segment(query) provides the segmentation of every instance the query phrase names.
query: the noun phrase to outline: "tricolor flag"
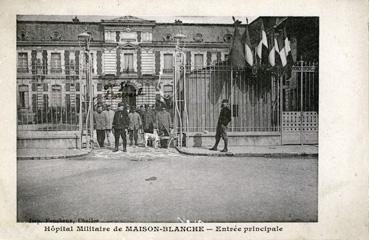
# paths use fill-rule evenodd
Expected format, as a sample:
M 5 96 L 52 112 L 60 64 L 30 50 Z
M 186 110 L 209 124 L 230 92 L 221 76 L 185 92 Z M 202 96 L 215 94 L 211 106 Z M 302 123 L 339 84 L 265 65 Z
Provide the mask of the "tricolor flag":
M 268 57 L 270 66 L 274 67 L 276 63 L 276 56 L 275 58 L 276 47 L 278 50 L 278 44 L 274 37 L 274 33 L 273 36 L 272 45 L 270 47 L 269 55 Z
M 245 59 L 250 68 L 251 67 L 253 66 L 253 53 L 250 39 L 248 27 L 248 24 L 246 24 L 246 28 L 244 34 L 243 33 L 242 39 L 244 43 L 245 55 Z
M 264 29 L 264 25 L 262 21 L 261 24 L 260 40 L 259 43 L 257 47 L 257 55 L 260 60 L 260 63 L 263 64 L 267 64 L 268 60 L 268 44 L 267 37 L 266 33 Z
M 284 39 L 285 49 L 285 53 L 287 61 L 288 66 L 289 65 L 293 65 L 293 59 L 291 50 L 290 46 L 290 42 L 287 35 L 285 26 L 284 29 Z
M 278 42 L 278 46 L 279 48 L 277 52 L 279 57 L 279 60 L 277 57 L 277 59 L 278 64 L 280 59 L 280 66 L 281 64 L 284 68 L 287 64 L 286 51 L 285 47 L 285 43 L 283 33 L 282 36 L 278 36 L 277 38 Z
M 241 36 L 238 29 L 238 24 L 239 26 L 240 22 L 241 21 L 235 20 L 234 25 L 235 26 L 233 38 L 232 47 L 230 53 L 230 60 L 232 64 L 233 67 L 237 68 L 241 68 L 241 69 L 245 68 L 246 64 L 245 63 L 245 57 L 243 49 L 244 49 L 243 46 Z

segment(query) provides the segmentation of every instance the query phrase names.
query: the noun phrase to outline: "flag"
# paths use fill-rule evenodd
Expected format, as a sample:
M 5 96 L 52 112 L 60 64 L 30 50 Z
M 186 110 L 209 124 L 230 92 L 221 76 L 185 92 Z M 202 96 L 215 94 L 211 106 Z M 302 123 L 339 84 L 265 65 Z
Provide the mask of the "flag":
M 245 62 L 244 48 L 242 42 L 241 36 L 238 29 L 238 25 L 240 24 L 240 21 L 236 20 L 234 24 L 235 27 L 234 32 L 232 45 L 230 53 L 230 60 L 233 67 L 238 68 L 245 68 L 246 65 Z
M 286 78 L 289 79 L 290 79 L 292 75 L 291 71 L 292 72 L 293 61 L 292 54 L 290 46 L 290 42 L 287 35 L 286 31 L 286 27 L 284 27 L 283 33 L 285 54 L 286 58 L 286 69 L 285 67 Z
M 272 45 L 270 47 L 268 59 L 269 59 L 269 65 L 273 67 L 275 66 L 275 52 L 276 42 L 274 38 L 274 34 L 273 32 Z
M 259 43 L 257 47 L 257 55 L 260 60 L 260 63 L 263 64 L 267 64 L 268 60 L 268 44 L 267 37 L 266 33 L 264 29 L 264 25 L 262 21 L 261 24 L 260 40 Z
M 291 50 L 290 46 L 290 42 L 287 35 L 285 26 L 284 29 L 284 39 L 285 49 L 285 53 L 287 61 L 288 66 L 289 65 L 293 65 L 293 59 Z
M 277 36 L 278 46 L 279 47 L 277 53 L 279 57 L 280 63 L 281 66 L 284 67 L 287 65 L 286 51 L 285 47 L 284 34 L 280 35 L 282 36 Z
M 242 42 L 244 43 L 244 47 L 245 53 L 244 51 L 245 59 L 246 61 L 250 68 L 251 67 L 253 66 L 253 53 L 250 39 L 248 27 L 248 24 L 246 24 L 246 28 L 244 33 L 242 37 Z

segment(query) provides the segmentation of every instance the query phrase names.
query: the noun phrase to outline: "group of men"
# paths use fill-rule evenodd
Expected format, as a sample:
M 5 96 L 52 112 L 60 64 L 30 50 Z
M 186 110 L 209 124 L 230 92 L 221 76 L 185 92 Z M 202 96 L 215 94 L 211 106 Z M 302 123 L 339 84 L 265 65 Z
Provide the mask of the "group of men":
M 122 138 L 123 146 L 123 151 L 127 152 L 127 131 L 128 133 L 131 147 L 133 144 L 137 147 L 139 133 L 153 133 L 156 128 L 159 135 L 169 136 L 170 130 L 172 127 L 172 123 L 170 113 L 167 112 L 165 106 L 161 105 L 157 112 L 154 105 L 151 106 L 147 105 L 146 107 L 142 106 L 138 109 L 134 107 L 131 108 L 120 101 L 117 111 L 112 110 L 110 105 L 107 105 L 104 111 L 102 105 L 98 105 L 95 113 L 94 114 L 94 123 L 97 136 L 97 140 L 100 147 L 104 147 L 106 138 L 108 145 L 111 145 L 110 138 L 112 133 L 114 134 L 115 144 L 114 152 L 118 151 L 120 138 Z

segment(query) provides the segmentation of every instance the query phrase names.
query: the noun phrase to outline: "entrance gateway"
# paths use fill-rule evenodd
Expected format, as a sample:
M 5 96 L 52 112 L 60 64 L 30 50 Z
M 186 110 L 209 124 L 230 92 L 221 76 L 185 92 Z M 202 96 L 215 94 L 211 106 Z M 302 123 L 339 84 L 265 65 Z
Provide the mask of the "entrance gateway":
M 281 134 L 282 144 L 318 144 L 318 113 L 319 101 L 318 97 L 319 91 L 318 68 L 316 63 L 308 63 L 300 61 L 297 66 L 292 66 L 292 76 L 290 79 L 288 89 L 284 88 L 282 92 L 283 105 L 282 116 L 282 129 Z

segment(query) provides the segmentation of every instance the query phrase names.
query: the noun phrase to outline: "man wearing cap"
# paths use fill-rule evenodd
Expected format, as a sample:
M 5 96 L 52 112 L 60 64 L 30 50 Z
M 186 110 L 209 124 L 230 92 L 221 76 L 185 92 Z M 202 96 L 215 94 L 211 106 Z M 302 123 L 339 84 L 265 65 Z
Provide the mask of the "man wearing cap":
M 135 107 L 132 107 L 132 111 L 129 114 L 129 132 L 130 146 L 134 145 L 133 144 L 133 138 L 136 146 L 138 145 L 138 131 L 141 127 L 142 125 L 142 121 L 140 116 Z
M 129 118 L 127 110 L 123 108 L 123 103 L 119 102 L 121 103 L 118 103 L 118 110 L 115 112 L 112 126 L 114 131 L 115 141 L 115 149 L 112 151 L 114 152 L 118 151 L 119 145 L 119 141 L 120 137 L 122 137 L 123 143 L 123 151 L 126 152 L 127 141 L 126 140 L 126 131 L 129 125 Z
M 110 105 L 107 105 L 105 110 L 104 113 L 106 115 L 107 121 L 106 130 L 105 128 L 106 138 L 109 146 L 111 145 L 110 138 L 111 138 L 112 126 L 113 121 L 115 112 L 112 110 Z
M 210 150 L 216 151 L 221 138 L 223 138 L 224 142 L 224 149 L 220 152 L 228 152 L 228 145 L 227 126 L 228 124 L 231 120 L 231 112 L 228 106 L 228 101 L 229 100 L 226 99 L 222 100 L 222 101 L 220 114 L 218 120 L 218 121 L 215 138 L 216 140 L 215 144 Z
M 94 124 L 97 135 L 97 139 L 98 143 L 101 148 L 104 147 L 105 135 L 105 129 L 107 124 L 107 120 L 106 116 L 102 111 L 102 106 L 100 105 L 97 106 L 97 111 L 93 113 Z

